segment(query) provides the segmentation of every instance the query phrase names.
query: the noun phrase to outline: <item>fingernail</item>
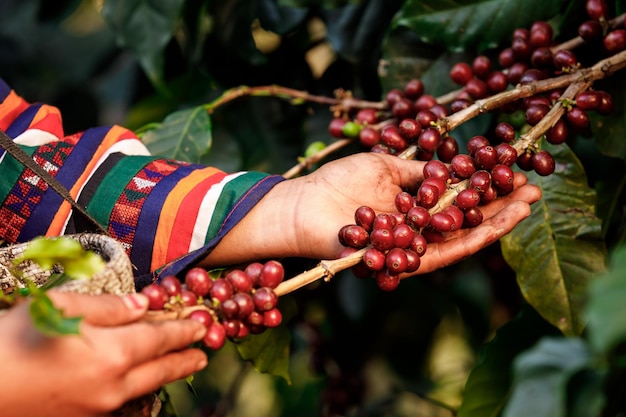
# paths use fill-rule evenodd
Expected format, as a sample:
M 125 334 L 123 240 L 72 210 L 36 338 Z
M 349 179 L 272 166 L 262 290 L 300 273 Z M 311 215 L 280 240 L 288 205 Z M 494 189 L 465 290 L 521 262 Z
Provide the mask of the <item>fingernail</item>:
M 207 332 L 207 328 L 204 326 L 203 326 L 197 330 L 194 334 L 194 340 L 197 341 L 203 339 Z
M 148 303 L 148 299 L 144 295 L 135 293 L 136 294 L 130 294 L 124 297 L 123 300 L 126 305 L 129 309 L 143 309 L 147 307 Z
M 208 361 L 206 357 L 205 357 L 198 362 L 196 366 L 196 370 L 200 370 L 206 367 L 208 363 Z

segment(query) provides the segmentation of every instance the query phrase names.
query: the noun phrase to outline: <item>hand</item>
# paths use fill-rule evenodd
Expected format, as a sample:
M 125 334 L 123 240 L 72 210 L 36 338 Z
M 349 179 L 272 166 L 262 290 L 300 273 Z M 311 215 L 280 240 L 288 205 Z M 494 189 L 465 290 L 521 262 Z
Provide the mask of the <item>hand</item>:
M 67 335 L 56 337 L 46 337 L 33 328 L 26 302 L 12 308 L 0 318 L 2 333 L 0 340 L 0 357 L 3 361 L 0 388 L 3 398 L 2 415 L 6 417 L 21 416 L 96 416 L 113 411 L 129 400 L 155 391 L 164 384 L 183 378 L 204 367 L 208 359 L 200 349 L 185 349 L 192 343 L 201 339 L 206 331 L 204 325 L 190 320 L 181 320 L 152 323 L 140 321 L 147 309 L 147 299 L 141 293 L 122 297 L 107 295 L 91 296 L 50 291 L 49 294 L 56 306 L 62 308 L 67 316 L 83 315 L 79 335 Z
M 354 212 L 360 205 L 368 205 L 378 213 L 396 211 L 394 200 L 397 193 L 405 189 L 415 192 L 418 184 L 423 178 L 424 162 L 403 160 L 394 156 L 371 153 L 359 153 L 325 164 L 317 170 L 305 176 L 283 182 L 275 186 L 225 238 L 210 256 L 207 263 L 234 263 L 266 258 L 290 256 L 300 256 L 318 259 L 335 259 L 342 249 L 337 237 L 338 230 L 344 225 L 354 223 Z M 526 176 L 516 173 L 514 192 L 482 207 L 485 222 L 476 228 L 459 230 L 449 234 L 446 242 L 430 245 L 419 269 L 419 273 L 429 272 L 458 261 L 476 252 L 510 231 L 522 220 L 530 214 L 530 205 L 542 196 L 538 187 L 526 184 Z

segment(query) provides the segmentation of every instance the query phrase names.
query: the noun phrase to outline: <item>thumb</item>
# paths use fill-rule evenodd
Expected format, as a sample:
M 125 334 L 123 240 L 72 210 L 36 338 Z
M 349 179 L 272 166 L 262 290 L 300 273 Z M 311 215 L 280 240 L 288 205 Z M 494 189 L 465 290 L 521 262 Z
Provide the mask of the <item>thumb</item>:
M 148 300 L 143 294 L 135 293 L 121 296 L 108 294 L 94 295 L 80 294 L 56 291 L 52 290 L 47 293 L 56 307 L 62 310 L 65 316 L 81 316 L 90 324 L 102 326 L 110 326 L 126 324 L 137 320 L 144 316 L 148 306 Z

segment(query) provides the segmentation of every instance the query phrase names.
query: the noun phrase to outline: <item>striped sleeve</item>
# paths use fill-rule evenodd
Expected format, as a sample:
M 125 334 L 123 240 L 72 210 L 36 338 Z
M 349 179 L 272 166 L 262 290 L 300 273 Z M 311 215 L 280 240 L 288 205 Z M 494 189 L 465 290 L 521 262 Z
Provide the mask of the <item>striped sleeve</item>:
M 33 159 L 67 188 L 74 199 L 107 229 L 108 233 L 124 246 L 134 266 L 137 287 L 142 287 L 163 274 L 176 274 L 196 263 L 208 254 L 219 242 L 282 177 L 258 172 L 240 172 L 229 174 L 218 169 L 149 155 L 147 149 L 131 131 L 118 126 L 93 128 L 74 135 L 64 136 L 59 111 L 51 106 L 27 103 L 0 79 L 0 128 L 16 141 Z M 9 243 L 26 241 L 41 235 L 54 236 L 85 231 L 91 227 L 81 216 L 76 216 L 67 202 L 31 171 L 4 153 L 0 158 L 0 238 Z

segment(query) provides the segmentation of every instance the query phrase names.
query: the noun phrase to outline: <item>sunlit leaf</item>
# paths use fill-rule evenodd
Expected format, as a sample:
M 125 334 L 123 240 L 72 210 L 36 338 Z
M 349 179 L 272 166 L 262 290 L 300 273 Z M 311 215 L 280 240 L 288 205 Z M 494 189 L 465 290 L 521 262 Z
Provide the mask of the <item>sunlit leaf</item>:
M 395 21 L 395 25 L 408 27 L 424 42 L 445 46 L 448 50 L 461 51 L 468 47 L 473 47 L 479 50 L 496 47 L 501 41 L 509 39 L 514 29 L 520 27 L 526 27 L 535 21 L 551 17 L 558 12 L 564 0 L 530 0 L 522 2 L 515 0 L 499 0 L 477 1 L 449 0 L 436 2 L 424 0 L 410 0 L 405 2 L 401 11 Z
M 579 371 L 590 365 L 591 356 L 587 346 L 581 338 L 563 338 L 545 337 L 536 346 L 518 356 L 514 362 L 514 382 L 512 394 L 503 412 L 503 417 L 566 417 L 567 386 L 572 376 Z
M 159 127 L 144 134 L 142 140 L 153 155 L 160 155 L 187 162 L 198 163 L 201 159 L 202 155 L 208 152 L 211 147 L 212 142 L 211 121 L 209 116 L 202 106 L 178 111 L 167 116 Z
M 525 308 L 520 315 L 500 328 L 493 339 L 484 347 L 478 362 L 472 370 L 465 385 L 463 402 L 457 412 L 457 417 L 495 417 L 500 413 L 509 396 L 512 382 L 512 362 L 518 354 L 531 347 L 540 337 L 558 333 L 557 329 L 550 325 L 531 308 Z
M 34 326 L 42 333 L 49 336 L 58 336 L 75 334 L 79 334 L 79 327 L 82 317 L 65 317 L 62 310 L 58 309 L 44 291 L 32 289 L 32 300 L 29 306 L 29 312 Z
M 588 186 L 582 165 L 566 145 L 550 146 L 544 147 L 553 154 L 557 162 L 556 173 L 546 177 L 541 177 L 533 173 L 528 173 L 529 182 L 539 186 L 543 193 L 542 199 L 533 205 L 531 215 L 502 240 L 503 254 L 508 264 L 516 271 L 518 283 L 525 298 L 541 315 L 567 335 L 580 334 L 583 328 L 582 309 L 588 283 L 606 268 L 606 249 L 601 237 L 601 223 L 595 214 L 595 191 Z

